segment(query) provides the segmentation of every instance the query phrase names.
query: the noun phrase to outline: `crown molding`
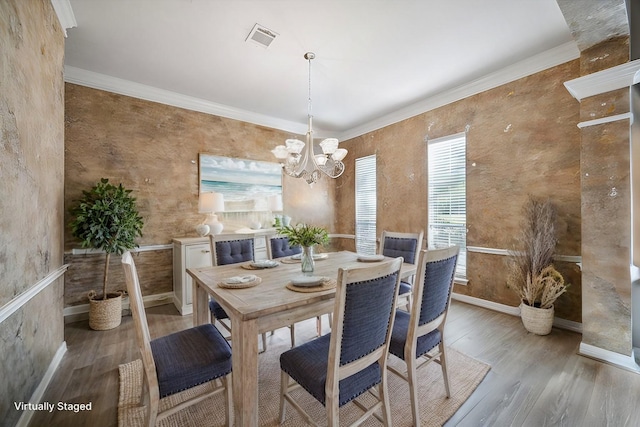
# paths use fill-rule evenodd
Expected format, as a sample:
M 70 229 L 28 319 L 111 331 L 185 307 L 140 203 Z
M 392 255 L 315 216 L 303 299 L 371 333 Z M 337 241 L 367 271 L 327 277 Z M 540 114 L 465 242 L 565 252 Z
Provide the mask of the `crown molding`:
M 111 92 L 186 109 L 242 121 L 298 134 L 306 134 L 307 130 L 306 124 L 288 121 L 235 108 L 166 90 L 78 68 L 65 65 L 64 70 L 64 78 L 65 82 L 71 83 Z
M 388 114 L 374 120 L 337 134 L 338 138 L 344 141 L 398 122 L 448 104 L 570 61 L 579 57 L 580 53 L 575 42 L 569 42 L 485 76 L 469 83 L 441 93 Z M 307 132 L 306 123 L 293 122 L 251 112 L 145 85 L 70 66 L 65 66 L 65 81 L 71 83 L 174 106 L 273 128 L 302 135 Z M 314 129 L 317 134 L 323 134 L 323 129 Z
M 342 140 L 347 140 L 401 121 L 409 118 L 471 96 L 500 86 L 507 83 L 529 76 L 580 57 L 580 52 L 575 42 L 569 42 L 526 59 L 463 85 L 435 95 L 364 124 L 353 128 L 337 136 Z
M 571 95 L 579 101 L 585 98 L 634 85 L 634 76 L 640 69 L 640 58 L 614 67 L 564 82 L 565 86 Z
M 67 37 L 67 32 L 65 31 L 69 28 L 77 27 L 77 23 L 69 0 L 51 0 L 51 3 L 62 27 L 63 28 L 64 36 Z

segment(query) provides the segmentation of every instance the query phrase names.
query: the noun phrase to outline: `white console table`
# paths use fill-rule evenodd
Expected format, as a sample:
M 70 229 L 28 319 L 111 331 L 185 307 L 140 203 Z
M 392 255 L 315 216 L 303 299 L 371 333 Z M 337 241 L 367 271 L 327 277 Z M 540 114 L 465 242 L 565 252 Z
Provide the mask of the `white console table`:
M 185 271 L 190 268 L 206 267 L 212 265 L 212 256 L 209 236 L 204 237 L 182 237 L 173 239 L 173 301 L 175 306 L 182 315 L 187 315 L 192 314 L 192 278 Z M 268 236 L 275 233 L 275 229 L 254 230 L 244 229 L 233 233 L 223 233 L 224 237 L 233 236 L 237 236 L 241 238 L 251 235 L 254 237 L 254 260 L 260 260 L 267 259 L 268 255 L 266 246 Z

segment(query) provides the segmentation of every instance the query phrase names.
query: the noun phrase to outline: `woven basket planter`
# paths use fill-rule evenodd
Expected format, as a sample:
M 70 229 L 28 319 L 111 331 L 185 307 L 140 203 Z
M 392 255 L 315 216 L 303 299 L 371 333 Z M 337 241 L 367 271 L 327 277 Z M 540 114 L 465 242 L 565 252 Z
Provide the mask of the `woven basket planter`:
M 521 319 L 526 330 L 538 335 L 548 335 L 551 331 L 554 318 L 554 309 L 553 304 L 550 308 L 544 309 L 531 306 L 521 303 L 520 307 L 521 313 Z
M 89 295 L 90 310 L 89 311 L 89 325 L 92 330 L 107 330 L 115 328 L 121 324 L 122 310 L 122 293 L 109 293 L 106 300 L 100 299 L 95 299 L 96 294 L 92 291 Z

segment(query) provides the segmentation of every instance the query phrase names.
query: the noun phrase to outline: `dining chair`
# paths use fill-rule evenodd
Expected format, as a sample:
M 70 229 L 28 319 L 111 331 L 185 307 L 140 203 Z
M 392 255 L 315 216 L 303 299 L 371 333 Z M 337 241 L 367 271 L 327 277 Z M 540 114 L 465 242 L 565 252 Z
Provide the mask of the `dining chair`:
M 403 257 L 405 263 L 412 264 L 416 264 L 419 251 L 422 249 L 423 233 L 422 229 L 417 233 L 395 232 L 384 230 L 381 235 L 379 246 L 379 253 L 389 257 Z M 401 281 L 399 293 L 399 305 L 405 306 L 408 312 L 410 310 L 411 296 L 411 291 L 415 275 Z
M 210 241 L 212 252 L 212 263 L 214 266 L 234 264 L 254 260 L 254 236 L 247 237 L 210 235 Z M 212 324 L 217 320 L 230 334 L 231 332 L 231 326 L 228 315 L 222 307 L 214 298 L 210 298 L 209 306 L 212 316 Z M 267 350 L 266 333 L 262 333 L 263 352 Z
M 302 253 L 302 248 L 298 245 L 290 246 L 288 237 L 276 235 L 269 237 L 269 243 L 267 246 L 267 250 L 269 259 L 282 258 Z M 316 324 L 317 336 L 322 335 L 322 316 L 316 316 Z M 289 325 L 291 342 L 291 347 L 295 347 L 295 324 Z
M 227 341 L 212 323 L 186 329 L 175 333 L 151 340 L 137 272 L 131 253 L 127 251 L 122 256 L 122 264 L 139 348 L 141 354 L 148 393 L 144 399 L 148 410 L 145 416 L 145 425 L 154 426 L 159 421 L 187 407 L 219 393 L 224 393 L 225 405 L 225 421 L 227 426 L 231 426 L 230 417 L 232 397 L 231 390 L 232 352 Z M 159 400 L 163 398 L 205 383 L 210 383 L 208 390 L 159 413 Z M 220 380 L 219 386 L 216 380 Z
M 287 402 L 303 416 L 307 422 L 315 425 L 311 418 L 297 402 L 291 392 L 301 387 L 326 407 L 328 426 L 339 426 L 339 408 L 351 401 L 365 413 L 352 425 L 358 425 L 373 414 L 387 426 L 391 424 L 386 370 L 388 351 L 399 287 L 402 258 L 398 257 L 392 260 L 376 263 L 366 267 L 339 269 L 338 273 L 332 327 L 332 332 L 282 353 L 280 358 L 281 376 L 280 423 L 285 421 L 285 402 Z M 377 402 L 368 407 L 356 398 L 367 391 Z M 381 417 L 376 413 L 379 409 L 383 412 Z M 372 393 L 371 388 L 377 388 L 377 393 Z
M 450 304 L 455 273 L 459 252 L 459 246 L 452 246 L 444 249 L 422 250 L 419 255 L 417 279 L 413 289 L 411 309 L 410 313 L 400 310 L 396 311 L 389 352 L 404 361 L 407 368 L 406 374 L 389 365 L 389 370 L 408 382 L 412 410 L 413 426 L 420 427 L 417 370 L 434 361 L 441 365 L 446 395 L 450 398 L 450 391 L 446 360 L 446 348 L 444 342 L 444 331 L 448 309 Z

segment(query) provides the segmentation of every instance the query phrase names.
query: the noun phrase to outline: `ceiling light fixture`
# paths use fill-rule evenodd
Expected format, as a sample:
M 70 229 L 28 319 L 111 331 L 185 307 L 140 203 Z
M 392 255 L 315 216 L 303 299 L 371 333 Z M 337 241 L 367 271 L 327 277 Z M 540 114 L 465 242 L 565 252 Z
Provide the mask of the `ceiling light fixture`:
M 318 181 L 323 173 L 331 178 L 338 178 L 343 172 L 345 167 L 342 161 L 347 154 L 347 149 L 338 148 L 339 142 L 337 138 L 326 138 L 319 143 L 322 153 L 315 154 L 313 139 L 312 116 L 311 85 L 311 60 L 315 58 L 315 53 L 307 52 L 303 57 L 308 60 L 309 68 L 308 121 L 308 130 L 306 134 L 306 143 L 297 139 L 287 139 L 284 145 L 280 145 L 271 151 L 281 164 L 285 173 L 293 178 L 304 178 L 309 185 Z

